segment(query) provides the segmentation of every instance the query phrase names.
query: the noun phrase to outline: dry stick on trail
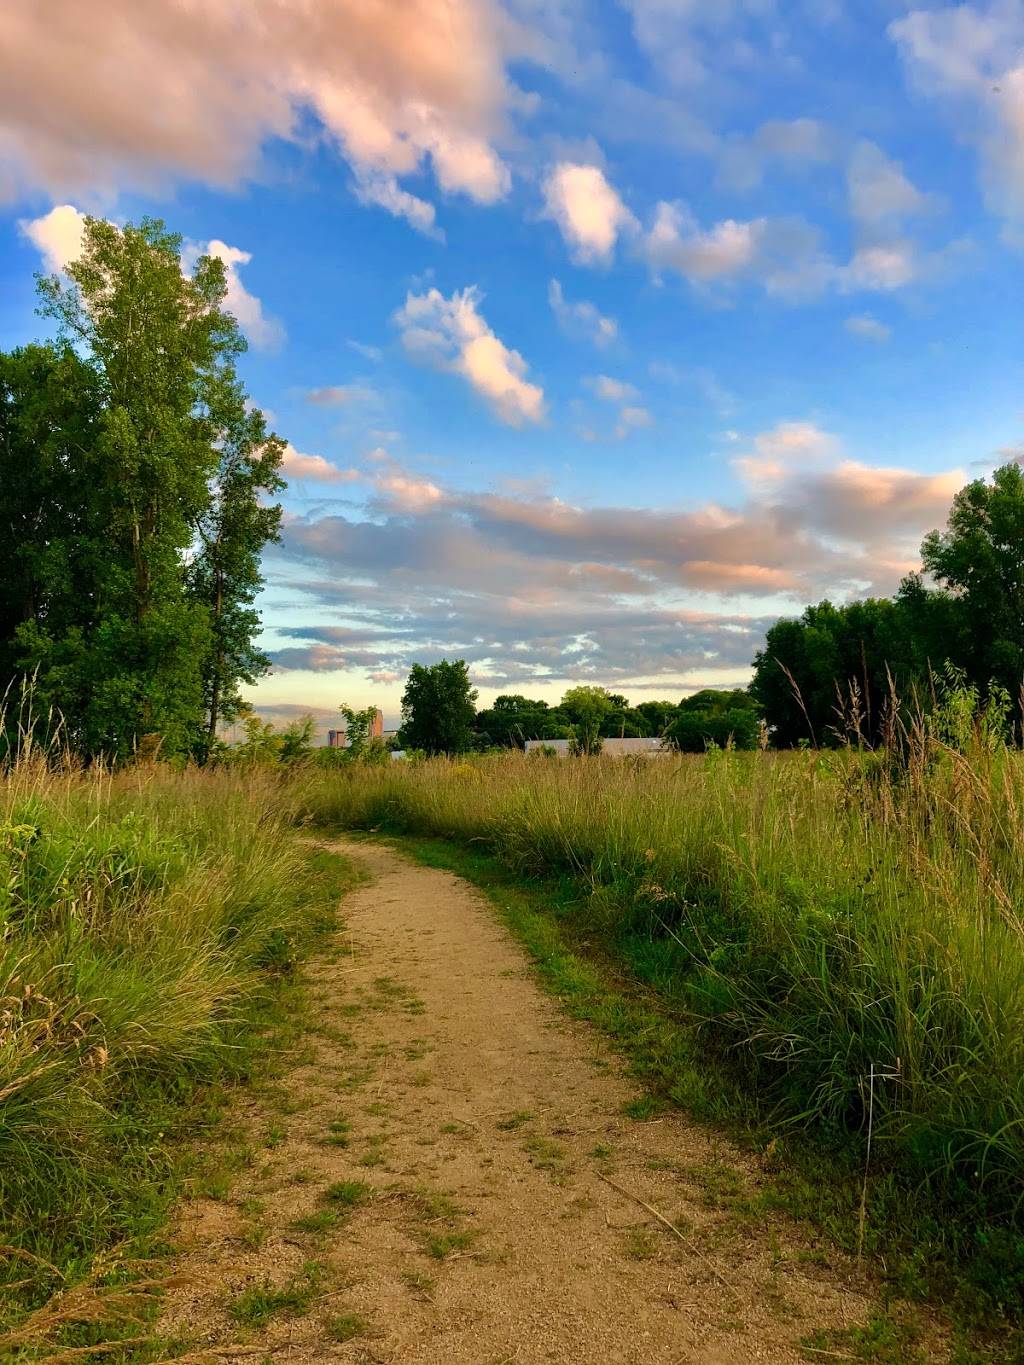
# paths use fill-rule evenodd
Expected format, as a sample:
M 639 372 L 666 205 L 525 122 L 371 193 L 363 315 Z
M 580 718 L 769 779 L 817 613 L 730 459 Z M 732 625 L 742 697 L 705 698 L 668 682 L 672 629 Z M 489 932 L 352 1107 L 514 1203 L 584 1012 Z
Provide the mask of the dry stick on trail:
M 655 1207 L 601 1172 L 597 1172 L 599 1178 L 615 1190 L 647 1211 L 676 1236 L 689 1252 L 707 1265 L 711 1272 L 730 1292 L 735 1288 L 709 1259 L 696 1249 L 675 1224 Z

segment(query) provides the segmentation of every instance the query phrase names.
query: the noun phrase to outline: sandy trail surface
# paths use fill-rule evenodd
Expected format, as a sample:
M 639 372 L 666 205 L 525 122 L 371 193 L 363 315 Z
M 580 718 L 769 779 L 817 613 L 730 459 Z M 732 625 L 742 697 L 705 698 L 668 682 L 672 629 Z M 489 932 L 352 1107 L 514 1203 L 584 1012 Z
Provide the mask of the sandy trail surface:
M 576 1362 L 582 1365 L 720 1365 L 855 1358 L 838 1334 L 870 1319 L 872 1298 L 841 1257 L 788 1222 L 737 1218 L 735 1204 L 764 1180 L 756 1160 L 680 1114 L 631 1117 L 639 1093 L 601 1035 L 567 1018 L 536 983 L 525 956 L 481 894 L 451 873 L 417 866 L 377 843 L 342 842 L 334 846 L 367 868 L 371 878 L 347 897 L 334 948 L 310 966 L 308 976 L 319 1023 L 276 1085 L 241 1100 L 239 1121 L 256 1156 L 223 1199 L 195 1198 L 181 1212 L 182 1286 L 171 1294 L 163 1324 L 218 1360 L 401 1362 L 405 1365 L 499 1365 Z M 800 1346 L 820 1330 L 817 1351 Z M 266 1311 L 265 1295 L 287 1299 Z

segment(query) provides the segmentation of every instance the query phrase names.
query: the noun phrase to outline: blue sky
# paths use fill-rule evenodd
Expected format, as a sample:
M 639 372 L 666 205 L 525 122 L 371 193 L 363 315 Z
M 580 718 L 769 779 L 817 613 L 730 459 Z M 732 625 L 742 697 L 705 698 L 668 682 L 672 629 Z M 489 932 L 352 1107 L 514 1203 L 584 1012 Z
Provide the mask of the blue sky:
M 393 720 L 409 663 L 466 656 L 485 701 L 508 689 L 554 698 L 575 681 L 601 682 L 638 699 L 744 680 L 767 623 L 813 599 L 892 591 L 958 486 L 1022 450 L 1021 250 L 1024 246 L 1024 0 L 956 6 L 826 0 L 340 0 L 332 4 L 101 0 L 57 2 L 19 14 L 0 60 L 0 347 L 38 337 L 32 274 L 73 257 L 84 211 L 122 221 L 153 213 L 229 264 L 230 301 L 251 342 L 242 367 L 249 391 L 288 442 L 285 539 L 266 556 L 265 645 L 276 665 L 252 698 L 276 716 L 376 701 Z

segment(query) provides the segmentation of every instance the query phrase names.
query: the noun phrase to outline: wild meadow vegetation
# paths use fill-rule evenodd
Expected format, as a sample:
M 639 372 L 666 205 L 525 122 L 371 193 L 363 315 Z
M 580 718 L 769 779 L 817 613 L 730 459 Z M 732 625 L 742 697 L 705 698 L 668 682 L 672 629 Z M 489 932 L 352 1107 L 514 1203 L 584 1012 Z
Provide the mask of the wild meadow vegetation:
M 576 936 L 647 987 L 689 1037 L 688 1053 L 667 1093 L 699 1113 L 751 1123 L 764 1141 L 785 1144 L 799 1133 L 829 1159 L 827 1184 L 847 1182 L 866 1202 L 848 1230 L 852 1246 L 899 1248 L 904 1284 L 936 1287 L 936 1257 L 959 1275 L 965 1296 L 991 1315 L 1024 1308 L 1024 865 L 1024 758 L 1001 741 L 1005 719 L 982 709 L 970 688 L 950 686 L 937 713 L 903 730 L 899 748 L 772 753 L 710 752 L 704 757 L 552 760 L 537 756 L 348 767 L 303 785 L 304 800 L 317 822 L 435 837 L 487 851 L 523 881 L 559 879 L 558 912 Z
M 142 1301 L 131 1287 L 147 1282 L 146 1258 L 159 1246 L 169 1203 L 176 1195 L 190 1155 L 181 1135 L 197 1136 L 217 1117 L 219 1083 L 247 1076 L 265 1050 L 279 1010 L 290 995 L 295 964 L 332 919 L 343 876 L 337 861 L 314 854 L 296 826 L 294 806 L 278 782 L 254 772 L 179 772 L 148 764 L 120 772 L 62 770 L 29 755 L 0 779 L 0 909 L 5 927 L 0 955 L 0 1317 L 0 1357 L 10 1359 L 23 1346 L 26 1360 L 97 1339 L 89 1334 L 137 1315 Z

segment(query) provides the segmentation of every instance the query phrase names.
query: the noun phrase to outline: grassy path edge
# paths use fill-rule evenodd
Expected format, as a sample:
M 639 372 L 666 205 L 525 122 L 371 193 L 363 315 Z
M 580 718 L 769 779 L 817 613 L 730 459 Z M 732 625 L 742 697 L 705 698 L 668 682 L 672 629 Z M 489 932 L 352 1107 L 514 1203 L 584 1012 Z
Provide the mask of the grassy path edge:
M 366 879 L 362 869 L 349 859 L 317 842 L 302 840 L 310 884 L 316 887 L 315 914 L 307 919 L 287 970 L 263 972 L 258 987 L 234 1018 L 223 1071 L 193 1076 L 186 1073 L 137 1097 L 122 1147 L 106 1155 L 116 1187 L 109 1217 L 118 1230 L 115 1244 L 95 1247 L 92 1258 L 62 1269 L 40 1260 L 39 1267 L 53 1270 L 53 1295 L 48 1301 L 22 1302 L 12 1293 L 0 1318 L 0 1357 L 60 1365 L 82 1356 L 143 1364 L 175 1357 L 188 1346 L 151 1333 L 167 1283 L 164 1273 L 177 1251 L 172 1239 L 175 1211 L 183 1198 L 209 1184 L 231 1185 L 240 1157 L 231 1149 L 233 1102 L 268 1078 L 311 1023 L 302 966 L 322 950 L 342 920 L 344 896 Z M 33 1282 L 25 1278 L 21 1285 L 31 1295 Z
M 850 1158 L 801 1134 L 769 1135 L 764 1119 L 722 1063 L 694 1049 L 689 1029 L 596 933 L 584 936 L 572 922 L 572 908 L 585 899 L 578 885 L 540 878 L 525 882 L 482 845 L 467 847 L 442 838 L 389 833 L 378 837 L 421 864 L 447 870 L 468 880 L 487 896 L 505 925 L 528 952 L 539 979 L 571 1017 L 592 1023 L 607 1037 L 649 1095 L 652 1116 L 662 1104 L 678 1106 L 700 1121 L 721 1127 L 733 1139 L 761 1154 L 766 1182 L 756 1202 L 736 1210 L 738 1218 L 778 1211 L 821 1231 L 847 1253 L 856 1249 L 862 1173 Z M 991 1308 L 928 1240 L 929 1213 L 899 1199 L 900 1192 L 890 1186 L 887 1197 L 900 1203 L 899 1223 L 889 1214 L 872 1220 L 870 1269 L 884 1300 L 927 1302 L 950 1315 L 956 1337 L 954 1365 L 1024 1361 L 1024 1327 L 993 1316 Z M 854 1343 L 855 1359 L 900 1361 L 905 1357 L 888 1353 L 887 1322 L 878 1322 L 878 1339 Z

